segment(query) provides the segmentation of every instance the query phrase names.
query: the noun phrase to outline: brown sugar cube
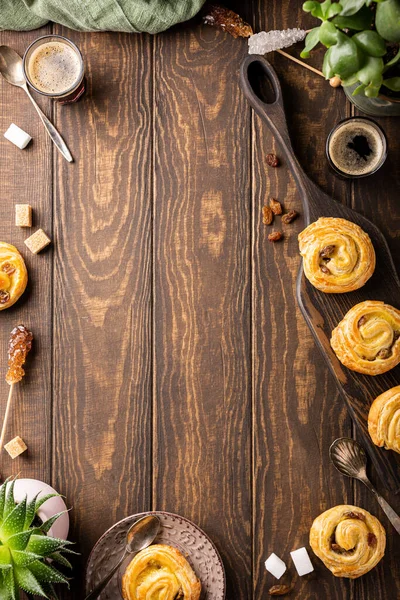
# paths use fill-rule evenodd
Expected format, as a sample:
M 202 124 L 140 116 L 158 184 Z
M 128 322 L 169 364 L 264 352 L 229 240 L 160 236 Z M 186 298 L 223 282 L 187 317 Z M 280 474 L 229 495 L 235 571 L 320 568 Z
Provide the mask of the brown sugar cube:
M 27 447 L 24 441 L 18 436 L 16 436 L 16 437 L 6 444 L 4 447 L 13 460 L 14 459 L 27 450 Z
M 51 243 L 51 239 L 47 235 L 42 229 L 39 229 L 27 239 L 25 241 L 26 245 L 33 254 L 36 254 L 43 250 L 45 247 Z
M 32 207 L 28 204 L 15 204 L 15 222 L 16 226 L 21 227 L 32 227 Z

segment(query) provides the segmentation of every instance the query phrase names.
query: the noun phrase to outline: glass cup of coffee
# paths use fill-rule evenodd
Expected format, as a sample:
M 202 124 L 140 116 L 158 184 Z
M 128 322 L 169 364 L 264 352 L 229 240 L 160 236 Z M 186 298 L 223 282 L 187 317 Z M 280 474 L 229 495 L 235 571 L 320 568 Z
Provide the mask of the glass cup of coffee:
M 326 151 L 329 163 L 335 172 L 346 178 L 358 178 L 365 177 L 374 173 L 383 165 L 387 156 L 387 142 L 385 134 L 379 125 L 371 119 L 364 117 L 350 117 L 339 122 L 329 135 L 326 144 Z
M 37 38 L 27 49 L 23 58 L 23 68 L 26 81 L 33 89 L 43 95 L 54 99 L 63 104 L 75 102 L 82 96 L 85 91 L 84 62 L 81 54 L 78 48 L 73 42 L 62 36 L 56 35 L 49 35 Z

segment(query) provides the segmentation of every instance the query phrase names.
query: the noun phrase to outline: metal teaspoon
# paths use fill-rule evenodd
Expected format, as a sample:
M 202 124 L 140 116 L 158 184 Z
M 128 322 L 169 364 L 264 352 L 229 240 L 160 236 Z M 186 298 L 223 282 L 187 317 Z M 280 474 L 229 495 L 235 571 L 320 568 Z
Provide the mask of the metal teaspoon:
M 397 514 L 381 495 L 376 490 L 368 478 L 366 473 L 367 459 L 366 453 L 363 447 L 356 441 L 350 438 L 343 437 L 335 440 L 332 444 L 329 451 L 331 461 L 337 470 L 343 475 L 360 480 L 372 493 L 375 497 L 395 529 L 400 535 L 400 518 Z
M 23 72 L 23 65 L 22 58 L 11 48 L 5 45 L 0 45 L 0 71 L 4 78 L 12 85 L 22 88 L 27 94 L 35 108 L 48 134 L 55 145 L 67 161 L 73 162 L 72 156 L 65 142 L 57 130 L 41 110 L 31 95 L 28 88 Z
M 160 521 L 158 517 L 154 515 L 150 515 L 142 518 L 135 522 L 130 528 L 127 533 L 126 540 L 126 547 L 122 557 L 105 578 L 97 585 L 93 591 L 86 596 L 85 600 L 92 600 L 96 599 L 108 584 L 117 570 L 122 564 L 128 554 L 135 554 L 151 545 L 158 533 L 160 528 Z

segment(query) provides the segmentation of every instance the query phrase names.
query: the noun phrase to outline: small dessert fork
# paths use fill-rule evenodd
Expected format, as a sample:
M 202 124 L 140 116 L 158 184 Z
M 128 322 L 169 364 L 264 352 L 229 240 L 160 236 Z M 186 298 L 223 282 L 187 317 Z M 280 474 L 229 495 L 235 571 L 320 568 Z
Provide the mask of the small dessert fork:
M 395 529 L 400 535 L 400 518 L 397 514 L 381 495 L 376 490 L 368 478 L 366 473 L 367 457 L 365 450 L 358 442 L 350 438 L 343 437 L 335 440 L 332 444 L 329 451 L 331 461 L 337 470 L 345 476 L 357 479 L 363 483 L 372 493 L 375 497 Z

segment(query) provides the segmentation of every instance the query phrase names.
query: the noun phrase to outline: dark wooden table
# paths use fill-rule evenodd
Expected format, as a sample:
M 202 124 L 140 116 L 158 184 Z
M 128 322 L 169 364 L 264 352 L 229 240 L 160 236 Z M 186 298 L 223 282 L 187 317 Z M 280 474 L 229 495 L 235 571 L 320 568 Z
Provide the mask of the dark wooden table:
M 400 597 L 400 540 L 366 489 L 339 476 L 328 461 L 328 447 L 335 437 L 352 434 L 352 424 L 295 302 L 295 280 L 299 262 L 297 240 L 301 219 L 289 226 L 283 243 L 269 244 L 260 211 L 267 197 L 276 196 L 286 207 L 301 210 L 296 189 L 285 163 L 278 169 L 267 169 L 265 155 L 276 148 L 273 138 L 247 105 L 238 83 L 239 64 L 246 53 L 246 43 L 194 21 L 158 35 L 79 34 L 54 25 L 30 33 L 0 33 L 0 40 L 22 53 L 30 40 L 51 31 L 69 36 L 82 48 L 88 72 L 88 95 L 78 105 L 63 107 L 38 99 L 67 140 L 77 162 L 69 166 L 52 147 L 24 92 L 0 83 L 0 132 L 13 121 L 34 136 L 30 148 L 22 152 L 0 137 L 1 188 L 1 240 L 15 244 L 25 256 L 30 274 L 29 289 L 14 308 L 1 313 L 1 353 L 5 373 L 8 332 L 20 321 L 33 329 L 36 344 L 24 382 L 19 386 L 7 436 L 22 435 L 30 452 L 13 463 L 3 451 L 0 474 L 38 477 L 54 485 L 73 507 L 71 535 L 81 553 L 71 590 L 61 598 L 82 599 L 85 561 L 94 543 L 107 528 L 126 515 L 150 509 L 165 509 L 191 518 L 213 538 L 224 560 L 228 579 L 227 600 L 263 600 L 274 580 L 264 569 L 264 561 L 273 550 L 290 566 L 287 581 L 297 578 L 288 552 L 307 543 L 311 522 L 322 510 L 340 503 L 357 503 L 379 517 L 389 534 L 386 556 L 375 570 L 357 581 L 334 578 L 314 556 L 315 573 L 297 581 L 293 597 L 301 599 L 394 600 Z M 384 231 L 395 257 L 400 254 L 399 165 L 399 123 L 394 119 L 381 119 L 391 147 L 387 163 L 377 175 L 355 183 L 338 180 L 329 170 L 323 149 L 328 132 L 341 119 L 355 112 L 340 90 L 334 90 L 322 79 L 277 55 L 271 57 L 282 82 L 293 142 L 301 163 L 321 188 L 370 217 Z M 313 25 L 301 10 L 302 0 L 255 1 L 235 6 L 258 30 Z M 51 250 L 33 257 L 22 243 L 28 234 L 14 226 L 14 203 L 29 202 L 34 208 L 35 227 L 42 227 L 53 239 Z M 4 407 L 9 388 L 4 380 L 1 390 Z M 386 494 L 387 499 L 400 511 L 400 500 Z

